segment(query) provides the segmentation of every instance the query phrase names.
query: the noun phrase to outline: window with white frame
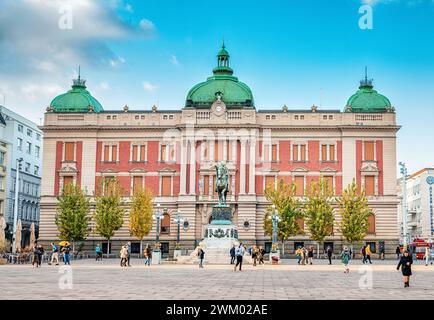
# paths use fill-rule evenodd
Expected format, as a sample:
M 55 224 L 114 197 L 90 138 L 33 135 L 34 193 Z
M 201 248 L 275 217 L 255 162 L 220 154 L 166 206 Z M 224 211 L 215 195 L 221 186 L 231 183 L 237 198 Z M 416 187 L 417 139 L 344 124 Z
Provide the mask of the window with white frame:
M 292 144 L 291 153 L 291 157 L 292 161 L 299 162 L 303 162 L 308 161 L 308 148 L 306 143 L 294 143 Z
M 173 143 L 169 143 L 171 144 L 161 144 L 160 147 L 160 161 L 163 162 L 171 162 L 176 160 L 175 148 L 175 144 Z
M 131 162 L 143 162 L 147 161 L 147 145 L 143 143 L 133 143 L 131 146 L 131 152 L 130 156 Z
M 278 161 L 278 154 L 279 152 L 278 147 L 278 143 L 263 143 L 262 150 L 262 160 L 265 162 L 273 162 Z
M 21 151 L 22 150 L 23 140 L 20 138 L 18 138 L 17 141 L 17 149 Z
M 35 146 L 35 155 L 38 159 L 40 156 L 40 147 L 39 146 Z
M 337 157 L 337 153 L 336 144 L 322 143 L 320 145 L 320 161 L 325 162 L 332 162 L 336 161 Z
M 117 162 L 118 160 L 118 145 L 115 143 L 105 143 L 103 146 L 102 162 Z

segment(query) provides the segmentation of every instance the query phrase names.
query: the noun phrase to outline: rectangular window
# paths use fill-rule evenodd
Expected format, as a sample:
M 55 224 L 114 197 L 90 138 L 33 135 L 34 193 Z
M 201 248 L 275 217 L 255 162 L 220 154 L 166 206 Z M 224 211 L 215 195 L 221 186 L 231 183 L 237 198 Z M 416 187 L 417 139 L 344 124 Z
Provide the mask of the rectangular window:
M 65 145 L 65 161 L 74 161 L 74 146 L 75 146 L 74 142 L 66 142 Z
M 271 160 L 273 161 L 277 161 L 277 146 L 278 145 L 274 144 L 272 146 L 272 155 Z
M 375 177 L 373 176 L 365 176 L 365 192 L 366 196 L 374 196 L 375 194 Z
M 265 179 L 265 188 L 270 187 L 268 186 L 274 187 L 275 185 L 275 177 L 273 176 L 266 176 Z
M 167 146 L 165 145 L 161 145 L 161 160 L 162 162 L 166 161 L 167 157 L 166 154 L 166 150 Z
M 333 190 L 333 176 L 324 176 L 323 178 L 325 185 L 328 190 Z
M 37 133 L 36 136 L 37 141 L 40 141 L 41 139 L 41 134 Z
M 73 184 L 73 176 L 64 176 L 63 179 L 63 187 L 66 187 L 68 185 Z
M 40 147 L 39 146 L 35 146 L 35 155 L 38 159 L 40 156 Z
M 18 125 L 18 132 L 21 132 L 22 134 L 23 130 L 23 125 Z
M 26 142 L 26 152 L 27 154 L 31 154 L 32 144 L 30 142 Z
M 295 182 L 296 191 L 296 196 L 303 196 L 304 194 L 304 177 L 302 176 L 295 176 L 294 180 Z
M 364 143 L 364 160 L 367 161 L 374 161 L 374 142 L 372 141 L 367 141 L 365 142 Z
M 22 150 L 22 146 L 23 140 L 20 138 L 18 138 L 17 141 L 17 149 L 21 151 Z
M 331 161 L 335 161 L 335 145 L 330 145 L 329 148 L 329 160 Z
M 171 177 L 169 176 L 162 176 L 162 196 L 171 196 Z
M 142 190 L 143 182 L 143 177 L 141 176 L 134 176 L 133 179 L 133 193 L 134 193 L 138 192 Z
M 232 161 L 232 145 L 231 141 L 227 141 L 227 159 L 228 161 Z
M 106 145 L 104 147 L 104 161 L 107 162 L 110 160 L 110 146 Z
M 32 137 L 32 133 L 33 133 L 31 129 L 27 129 L 27 135 L 30 137 Z
M 169 161 L 175 161 L 175 146 L 173 145 L 169 145 Z
M 300 233 L 303 233 L 304 231 L 304 219 L 302 218 L 297 218 L 296 220 L 296 224 L 300 227 L 299 228 Z
M 220 157 L 221 156 L 220 153 L 220 147 L 219 149 L 220 144 L 218 140 L 217 139 L 214 143 L 214 159 L 215 161 L 219 161 L 221 160 Z
M 39 175 L 39 167 L 35 165 L 34 168 L 34 175 Z
M 117 160 L 117 145 L 113 145 L 112 148 L 112 157 L 111 161 L 114 162 L 118 161 Z
M 141 145 L 140 148 L 140 161 L 143 162 L 145 161 L 146 157 L 145 153 L 146 151 L 146 147 L 145 145 Z
M 132 160 L 133 162 L 137 161 L 138 155 L 138 147 L 137 145 L 133 145 L 132 154 Z
M 327 153 L 327 145 L 322 145 L 321 148 L 321 157 L 322 161 L 326 161 L 328 160 Z
M 298 145 L 293 145 L 293 161 L 299 161 L 298 152 Z
M 367 234 L 375 234 L 376 232 L 376 225 L 375 227 L 376 221 L 375 222 L 375 217 L 373 214 L 369 216 L 368 221 L 368 229 Z
M 30 168 L 31 164 L 27 162 L 25 164 L 25 172 L 29 172 L 28 173 L 30 172 Z
M 209 181 L 210 183 L 209 177 L 207 174 L 205 177 L 204 175 L 203 184 L 204 182 L 203 189 L 203 194 L 205 195 L 209 195 Z
M 204 151 L 204 160 L 209 160 L 209 153 L 208 148 L 209 150 L 208 143 L 209 142 L 205 142 L 201 145 L 203 145 Z
M 300 145 L 300 161 L 306 161 L 306 145 Z

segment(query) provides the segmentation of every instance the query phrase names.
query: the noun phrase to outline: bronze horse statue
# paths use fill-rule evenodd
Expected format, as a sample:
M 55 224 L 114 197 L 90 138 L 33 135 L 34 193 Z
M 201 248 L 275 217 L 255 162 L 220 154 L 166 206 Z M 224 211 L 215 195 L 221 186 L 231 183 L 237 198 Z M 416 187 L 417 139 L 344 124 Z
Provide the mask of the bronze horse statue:
M 219 206 L 226 206 L 226 196 L 229 190 L 229 177 L 226 165 L 224 163 L 220 163 L 220 164 L 215 166 L 216 170 L 216 181 L 215 190 L 218 194 L 219 198 Z

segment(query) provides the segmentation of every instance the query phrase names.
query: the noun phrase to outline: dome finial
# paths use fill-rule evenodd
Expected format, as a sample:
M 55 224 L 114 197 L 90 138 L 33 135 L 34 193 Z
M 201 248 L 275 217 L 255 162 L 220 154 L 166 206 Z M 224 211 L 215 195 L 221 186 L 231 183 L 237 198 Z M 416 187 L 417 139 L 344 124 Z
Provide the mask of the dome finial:
M 80 72 L 81 74 L 80 68 L 80 64 L 78 67 L 78 80 L 80 80 Z
M 222 36 L 222 48 L 225 49 L 224 37 L 224 33 Z
M 364 79 L 360 81 L 360 88 L 373 88 L 373 79 L 368 79 L 368 68 L 369 67 L 365 66 L 365 75 Z
M 78 69 L 78 77 L 77 79 L 73 79 L 73 83 L 72 87 L 75 88 L 86 88 L 85 84 L 86 80 L 82 79 L 81 78 L 81 68 L 79 64 Z

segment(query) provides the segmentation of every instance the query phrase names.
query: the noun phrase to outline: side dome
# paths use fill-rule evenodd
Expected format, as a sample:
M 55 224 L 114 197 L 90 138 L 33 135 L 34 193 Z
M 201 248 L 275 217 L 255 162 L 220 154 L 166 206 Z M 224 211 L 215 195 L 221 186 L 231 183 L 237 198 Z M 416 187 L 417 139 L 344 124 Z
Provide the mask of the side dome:
M 374 88 L 373 90 L 372 79 L 367 80 L 367 76 L 365 76 L 365 79 L 360 82 L 359 90 L 348 99 L 346 107 L 344 112 L 363 113 L 377 113 L 394 112 L 394 109 L 389 99 L 383 95 L 378 93 Z
M 50 107 L 53 112 L 66 113 L 70 112 L 81 113 L 86 113 L 92 111 L 98 113 L 103 111 L 103 107 L 86 89 L 85 80 L 81 79 L 79 74 L 78 79 L 74 79 L 73 82 L 72 89 L 65 93 L 58 96 L 51 101 Z
M 229 107 L 254 107 L 254 102 L 252 93 L 249 87 L 244 83 L 239 81 L 237 77 L 233 76 L 233 71 L 229 65 L 229 55 L 223 43 L 222 47 L 217 56 L 218 63 L 216 68 L 213 69 L 213 76 L 208 77 L 206 81 L 195 85 L 188 93 L 186 100 L 186 107 L 209 107 L 219 97 Z

